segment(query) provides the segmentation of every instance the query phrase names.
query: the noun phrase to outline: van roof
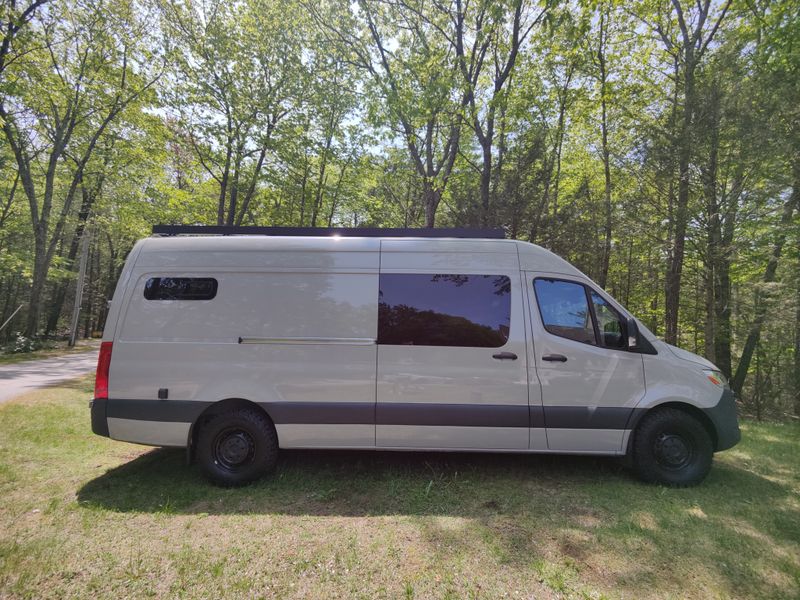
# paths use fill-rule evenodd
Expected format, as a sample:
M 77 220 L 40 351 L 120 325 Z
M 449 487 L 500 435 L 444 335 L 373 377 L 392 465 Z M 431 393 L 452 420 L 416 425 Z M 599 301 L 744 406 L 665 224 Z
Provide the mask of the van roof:
M 198 258 L 195 253 L 207 253 L 318 252 L 378 252 L 382 248 L 384 252 L 436 252 L 440 253 L 459 252 L 517 254 L 521 270 L 564 274 L 585 277 L 578 269 L 559 256 L 537 245 L 517 240 L 501 239 L 426 238 L 422 237 L 347 237 L 325 236 L 273 236 L 251 235 L 219 236 L 212 235 L 202 236 L 186 236 L 152 237 L 141 240 L 138 248 L 142 262 L 154 266 L 158 263 L 178 266 L 181 261 L 158 259 L 153 255 L 173 255 L 177 253 L 194 253 L 192 264 L 196 265 Z M 230 257 L 226 258 L 223 263 L 230 264 Z

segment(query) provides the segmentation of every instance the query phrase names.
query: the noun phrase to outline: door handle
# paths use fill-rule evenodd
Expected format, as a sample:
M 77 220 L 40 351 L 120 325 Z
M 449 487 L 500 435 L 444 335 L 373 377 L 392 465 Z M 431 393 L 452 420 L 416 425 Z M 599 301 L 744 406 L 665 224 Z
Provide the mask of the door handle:
M 509 352 L 501 352 L 492 355 L 494 359 L 503 360 L 515 360 L 519 357 L 515 353 Z
M 559 354 L 550 354 L 542 356 L 542 360 L 546 361 L 555 362 L 567 362 L 567 357 L 563 355 Z

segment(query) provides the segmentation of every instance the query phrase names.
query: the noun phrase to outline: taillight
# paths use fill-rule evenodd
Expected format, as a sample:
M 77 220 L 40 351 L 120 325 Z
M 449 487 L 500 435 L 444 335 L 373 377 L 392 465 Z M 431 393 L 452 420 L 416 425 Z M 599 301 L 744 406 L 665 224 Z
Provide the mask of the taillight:
M 108 390 L 109 372 L 112 350 L 112 342 L 102 342 L 101 344 L 96 373 L 94 399 L 108 398 Z

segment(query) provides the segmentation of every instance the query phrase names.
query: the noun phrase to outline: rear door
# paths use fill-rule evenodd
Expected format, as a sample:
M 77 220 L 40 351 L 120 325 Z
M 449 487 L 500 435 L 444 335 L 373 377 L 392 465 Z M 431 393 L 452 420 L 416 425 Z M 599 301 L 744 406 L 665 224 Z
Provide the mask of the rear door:
M 616 453 L 623 450 L 627 434 L 626 427 L 633 409 L 645 393 L 644 369 L 642 355 L 626 349 L 621 315 L 603 296 L 584 281 L 566 276 L 547 276 L 528 274 L 527 278 L 535 365 L 541 385 L 543 410 L 549 449 L 561 451 Z
M 464 449 L 526 449 L 529 445 L 529 422 L 526 347 L 520 276 L 515 245 L 502 242 L 481 242 L 476 253 L 476 242 L 440 241 L 383 241 L 379 290 L 376 428 L 377 447 Z

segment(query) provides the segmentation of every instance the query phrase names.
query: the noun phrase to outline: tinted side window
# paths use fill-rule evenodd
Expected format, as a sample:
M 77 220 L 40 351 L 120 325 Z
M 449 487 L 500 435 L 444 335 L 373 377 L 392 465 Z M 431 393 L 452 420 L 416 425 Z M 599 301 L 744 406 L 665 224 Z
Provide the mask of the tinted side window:
M 144 297 L 148 300 L 210 300 L 216 296 L 218 285 L 217 279 L 211 278 L 200 278 L 156 277 L 147 280 L 144 291 Z
M 622 325 L 620 316 L 603 298 L 593 291 L 590 292 L 595 315 L 597 320 L 601 344 L 606 347 L 613 348 L 626 348 L 626 342 L 624 338 Z
M 505 345 L 509 335 L 511 302 L 510 295 L 510 277 L 493 275 L 455 274 L 380 274 L 378 344 L 471 347 L 499 347 Z
M 584 286 L 576 283 L 564 281 L 545 279 L 535 279 L 534 284 L 535 292 L 540 312 L 545 328 L 549 333 L 577 341 L 594 345 L 596 344 L 595 333 Z

